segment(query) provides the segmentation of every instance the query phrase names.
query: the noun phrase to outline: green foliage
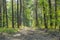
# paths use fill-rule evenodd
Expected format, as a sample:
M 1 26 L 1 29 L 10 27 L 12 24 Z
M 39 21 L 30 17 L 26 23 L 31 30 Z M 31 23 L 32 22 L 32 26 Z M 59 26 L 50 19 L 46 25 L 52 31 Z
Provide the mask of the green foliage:
M 17 27 L 16 29 L 12 28 L 0 28 L 0 32 L 5 33 L 13 34 L 14 33 L 18 31 Z
M 46 20 L 47 21 L 47 24 L 50 29 L 50 14 L 51 14 L 52 17 L 51 20 L 52 21 L 53 25 L 52 27 L 55 27 L 55 20 L 56 20 L 55 18 L 55 1 L 54 0 L 53 1 L 51 1 L 51 13 L 49 13 L 50 11 L 49 11 L 49 3 L 48 0 L 38 0 L 38 3 L 37 3 L 37 15 L 38 15 L 38 18 L 37 18 L 39 23 L 38 24 L 39 27 L 38 28 L 45 28 L 45 25 L 44 25 L 44 13 L 46 16 L 45 17 L 48 20 Z M 22 9 L 21 9 L 21 20 L 22 20 L 22 24 L 23 26 L 27 26 L 28 27 L 28 26 L 32 26 L 35 27 L 36 22 L 35 21 L 36 18 L 35 17 L 36 17 L 36 14 L 35 14 L 35 7 L 36 7 L 35 0 L 24 0 L 24 3 L 22 2 L 21 6 L 22 5 Z M 7 12 L 8 14 L 7 14 L 8 15 L 8 24 L 10 28 L 12 26 L 12 4 L 11 1 L 7 1 Z M 17 14 L 19 14 L 20 15 L 20 1 L 19 1 L 19 4 L 18 7 L 19 7 L 18 13 L 17 13 L 17 1 L 16 0 L 14 0 L 13 5 L 14 8 L 13 8 L 13 12 L 14 12 L 14 26 L 17 27 Z M 58 24 L 57 27 L 60 25 L 60 5 L 59 5 L 60 4 L 59 2 L 59 0 L 57 1 L 57 16 L 58 18 L 57 19 L 59 19 L 57 20 L 57 24 Z M 13 32 L 17 31 L 15 29 L 11 29 L 9 28 L 7 29 L 6 28 L 4 30 L 0 29 L 2 31 L 10 33 L 10 32 L 12 33 Z M 5 16 L 3 22 L 5 22 L 6 21 L 6 17 L 5 14 L 4 15 Z M 43 8 L 43 6 L 45 7 Z M 18 18 L 19 20 L 20 18 Z M 6 23 L 4 23 L 6 25 Z M 10 31 L 13 30 L 13 31 Z M 43 5 L 43 4 L 45 4 Z M 22 10 L 22 9 L 24 9 Z M 44 10 L 43 10 L 44 9 Z M 24 11 L 24 12 L 23 11 Z M 3 13 L 2 13 L 3 14 Z M 14 31 L 15 30 L 15 31 Z

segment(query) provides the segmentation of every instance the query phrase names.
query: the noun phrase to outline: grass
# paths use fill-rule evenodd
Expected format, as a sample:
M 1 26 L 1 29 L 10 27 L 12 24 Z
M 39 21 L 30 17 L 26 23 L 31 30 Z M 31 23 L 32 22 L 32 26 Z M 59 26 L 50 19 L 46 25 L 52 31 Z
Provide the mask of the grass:
M 12 34 L 16 32 L 18 32 L 18 28 L 0 28 L 0 33 L 7 33 Z
M 4 32 L 5 33 L 9 33 L 10 34 L 15 33 L 21 30 L 18 30 L 20 29 L 24 29 L 25 27 L 26 26 L 22 26 L 18 29 L 18 28 L 14 28 L 10 27 L 8 28 L 4 27 L 6 28 L 0 27 L 0 33 Z M 56 29 L 52 28 L 51 30 L 50 26 L 48 29 L 51 31 L 55 31 Z M 32 27 L 32 29 L 38 29 L 38 27 Z M 46 27 L 43 26 L 40 28 L 44 29 Z M 58 30 L 60 28 L 57 27 Z

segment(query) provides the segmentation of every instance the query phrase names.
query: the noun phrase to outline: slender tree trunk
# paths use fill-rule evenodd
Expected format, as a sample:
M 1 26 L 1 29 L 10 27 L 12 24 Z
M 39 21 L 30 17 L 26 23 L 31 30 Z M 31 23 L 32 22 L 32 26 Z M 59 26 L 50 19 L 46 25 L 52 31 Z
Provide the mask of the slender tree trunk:
M 48 28 L 47 25 L 47 21 L 46 14 L 45 10 L 46 10 L 44 6 L 44 1 L 43 3 L 43 7 L 44 19 L 44 23 L 46 30 Z
M 3 27 L 7 26 L 8 28 L 8 21 L 7 10 L 6 0 L 3 0 Z
M 4 28 L 6 24 L 5 23 L 5 15 L 6 17 L 5 8 L 5 0 L 3 0 L 3 26 Z
M 5 4 L 4 0 L 3 1 L 3 27 L 5 27 Z
M 20 0 L 20 17 L 19 15 L 20 20 L 19 18 L 20 21 L 19 22 L 20 27 L 22 23 L 21 15 L 22 11 L 22 0 Z
M 22 19 L 24 27 L 25 25 L 25 24 L 24 19 L 25 21 L 24 14 L 24 1 L 26 0 L 22 0 Z
M 50 27 L 52 28 L 53 23 L 52 22 L 52 15 L 51 4 L 51 0 L 48 0 L 49 5 L 49 9 L 50 21 Z
M 5 0 L 6 12 L 6 24 L 8 28 L 8 19 L 7 8 L 7 4 Z
M 58 22 L 57 17 L 57 0 L 55 0 L 55 30 L 57 26 L 57 20 Z
M 0 27 L 2 27 L 2 17 L 1 8 L 1 4 L 2 0 L 0 0 Z
M 38 0 L 35 0 L 35 9 L 36 21 L 36 28 L 38 25 L 38 17 L 37 10 L 38 6 L 37 8 L 38 2 Z
M 19 29 L 19 2 L 18 4 L 19 0 L 17 0 L 17 25 Z
M 6 25 L 8 28 L 8 20 L 7 9 L 6 0 L 5 1 L 5 7 L 6 19 Z
M 14 15 L 13 4 L 13 0 L 12 1 L 12 28 L 14 28 Z

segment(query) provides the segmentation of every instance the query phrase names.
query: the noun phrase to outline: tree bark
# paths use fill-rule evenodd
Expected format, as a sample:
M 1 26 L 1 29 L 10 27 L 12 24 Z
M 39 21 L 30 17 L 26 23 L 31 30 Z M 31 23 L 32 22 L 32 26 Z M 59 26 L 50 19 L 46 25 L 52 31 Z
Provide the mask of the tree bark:
M 55 30 L 57 26 L 57 20 L 58 22 L 57 17 L 57 0 L 55 0 Z
M 2 2 L 1 4 L 2 0 L 0 0 L 0 27 L 2 27 L 2 17 L 1 6 Z
M 43 9 L 44 19 L 44 23 L 46 30 L 48 28 L 47 25 L 47 21 L 46 14 L 45 9 L 46 11 L 44 4 L 44 0 L 43 3 Z
M 7 10 L 6 0 L 1 0 L 3 1 L 2 5 L 3 4 L 2 8 L 3 6 L 3 27 L 7 26 L 8 28 L 8 21 Z
M 19 23 L 20 27 L 22 23 L 22 17 L 21 19 L 22 11 L 22 0 L 20 0 L 20 16 L 18 17 L 20 17 L 19 21 L 20 19 Z
M 5 0 L 6 12 L 6 23 L 8 29 L 8 18 L 7 9 L 7 5 L 6 0 Z
M 14 13 L 13 4 L 13 0 L 12 1 L 12 28 L 14 28 Z
M 17 0 L 17 25 L 19 29 L 19 3 L 18 2 L 20 1 Z
M 49 9 L 50 21 L 50 27 L 52 28 L 53 23 L 52 22 L 52 12 L 51 8 L 52 10 L 51 5 L 51 0 L 48 0 L 49 5 Z
M 37 10 L 38 6 L 37 8 L 38 4 L 38 0 L 35 0 L 35 9 L 36 21 L 36 28 L 38 25 L 38 15 Z

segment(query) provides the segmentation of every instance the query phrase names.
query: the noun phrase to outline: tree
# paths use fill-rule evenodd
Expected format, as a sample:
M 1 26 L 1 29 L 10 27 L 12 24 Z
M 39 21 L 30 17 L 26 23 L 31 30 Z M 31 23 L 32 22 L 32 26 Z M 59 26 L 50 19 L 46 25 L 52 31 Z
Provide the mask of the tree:
M 35 0 L 35 9 L 36 21 L 36 28 L 38 25 L 38 15 L 37 10 L 38 6 L 37 8 L 38 4 L 38 0 Z
M 6 0 L 3 0 L 3 27 L 5 27 L 5 24 L 8 28 L 8 21 L 7 10 Z
M 30 27 L 31 25 L 31 0 L 24 0 L 24 4 L 22 5 L 24 5 L 24 9 L 23 20 L 23 25 L 26 26 Z
M 57 20 L 58 22 L 57 15 L 57 0 L 55 0 L 55 30 L 57 26 Z
M 44 19 L 44 23 L 46 30 L 48 28 L 47 23 L 46 12 L 46 10 L 44 4 L 44 0 L 43 3 L 43 11 Z
M 49 5 L 49 9 L 50 21 L 50 27 L 52 28 L 53 23 L 52 22 L 52 15 L 51 4 L 51 0 L 48 0 Z
M 5 4 L 6 12 L 6 25 L 8 28 L 8 20 L 7 9 L 7 5 L 6 0 L 5 0 Z
M 19 21 L 20 19 L 19 23 L 20 27 L 22 23 L 21 13 L 22 15 L 22 0 L 20 0 L 20 14 L 19 19 L 20 17 Z
M 14 13 L 13 4 L 13 0 L 12 1 L 12 28 L 14 28 Z
M 2 0 L 0 0 L 0 27 L 2 27 L 2 11 L 1 13 L 2 9 L 1 11 L 2 6 L 1 3 L 2 5 Z
M 19 1 L 17 0 L 17 25 L 19 29 Z

